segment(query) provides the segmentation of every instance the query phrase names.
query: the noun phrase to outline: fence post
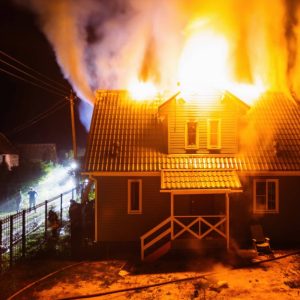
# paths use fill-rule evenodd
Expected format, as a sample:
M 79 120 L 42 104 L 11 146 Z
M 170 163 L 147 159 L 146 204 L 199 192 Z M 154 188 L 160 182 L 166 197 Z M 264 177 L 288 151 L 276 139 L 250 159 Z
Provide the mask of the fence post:
M 60 216 L 61 224 L 62 226 L 63 216 L 63 194 L 61 194 L 60 197 Z
M 13 263 L 13 223 L 14 215 L 10 215 L 10 267 L 12 267 Z
M 2 220 L 0 220 L 0 275 L 2 272 Z
M 22 254 L 23 258 L 25 257 L 26 253 L 26 210 L 23 210 L 22 213 Z
M 47 221 L 48 207 L 47 208 L 48 204 L 48 200 L 46 200 L 45 203 L 45 234 L 44 232 L 45 236 L 45 240 L 47 237 Z

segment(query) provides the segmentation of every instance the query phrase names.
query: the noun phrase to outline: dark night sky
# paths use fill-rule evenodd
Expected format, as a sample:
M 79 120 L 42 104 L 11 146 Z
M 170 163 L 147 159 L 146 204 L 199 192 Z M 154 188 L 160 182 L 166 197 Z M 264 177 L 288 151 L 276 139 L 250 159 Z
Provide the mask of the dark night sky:
M 55 104 L 62 101 L 65 97 L 57 95 L 8 75 L 0 70 L 1 105 L 0 114 L 0 131 L 7 135 L 10 140 L 15 143 L 56 143 L 59 150 L 71 149 L 72 145 L 71 132 L 70 111 L 70 107 L 68 103 L 62 108 L 35 124 L 13 135 L 6 134 L 10 131 L 26 123 L 34 118 L 41 113 L 45 112 Z M 8 54 L 42 74 L 64 85 L 66 92 L 65 96 L 69 96 L 70 86 L 63 76 L 56 62 L 54 53 L 50 45 L 41 31 L 39 30 L 34 16 L 30 13 L 12 5 L 9 0 L 1 0 L 0 17 L 0 50 Z M 76 116 L 77 138 L 79 146 L 85 146 L 86 140 L 86 133 L 77 117 L 78 113 L 76 108 Z M 0 68 L 7 70 L 22 77 L 27 78 L 24 74 L 18 72 L 0 61 Z M 16 64 L 0 53 L 0 59 L 10 63 Z M 35 74 L 31 71 L 27 70 L 31 74 Z

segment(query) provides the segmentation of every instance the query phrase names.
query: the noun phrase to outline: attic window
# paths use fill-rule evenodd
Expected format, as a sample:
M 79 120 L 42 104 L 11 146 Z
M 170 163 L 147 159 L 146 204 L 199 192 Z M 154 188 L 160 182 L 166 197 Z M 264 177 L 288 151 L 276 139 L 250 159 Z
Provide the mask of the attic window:
M 199 148 L 198 141 L 198 123 L 193 121 L 191 122 L 187 122 L 186 124 L 186 128 L 185 145 L 187 149 L 195 149 Z
M 254 182 L 254 191 L 253 195 L 254 213 L 278 213 L 279 211 L 279 205 L 278 180 L 276 179 L 255 179 Z
M 221 147 L 221 120 L 219 119 L 208 119 L 207 128 L 208 132 L 207 133 L 208 140 L 207 141 L 207 148 L 210 149 L 220 149 Z

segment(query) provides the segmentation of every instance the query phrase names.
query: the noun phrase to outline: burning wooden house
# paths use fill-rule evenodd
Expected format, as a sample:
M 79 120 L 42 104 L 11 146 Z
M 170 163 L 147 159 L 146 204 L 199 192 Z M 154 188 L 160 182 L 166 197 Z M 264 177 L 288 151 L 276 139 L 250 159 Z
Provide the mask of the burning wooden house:
M 272 239 L 273 244 L 295 244 L 300 242 L 300 228 L 298 187 L 300 180 L 300 106 L 283 94 L 264 93 L 254 105 L 249 106 L 228 92 L 207 92 L 186 96 L 179 93 L 165 101 L 158 99 L 150 101 L 137 102 L 125 91 L 99 91 L 96 97 L 85 162 L 85 172 L 95 183 L 96 188 L 95 217 L 95 240 L 109 247 L 116 247 L 134 245 L 141 252 L 141 259 L 157 257 L 173 247 L 183 246 L 198 243 L 205 246 L 218 242 L 228 249 L 233 241 L 242 247 L 250 243 L 250 224 L 259 222 Z

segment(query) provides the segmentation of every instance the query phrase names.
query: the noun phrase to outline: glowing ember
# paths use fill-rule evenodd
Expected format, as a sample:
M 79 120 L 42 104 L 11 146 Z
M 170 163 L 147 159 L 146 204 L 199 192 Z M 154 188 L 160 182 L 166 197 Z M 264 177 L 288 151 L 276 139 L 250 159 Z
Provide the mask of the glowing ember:
M 157 90 L 153 83 L 149 82 L 144 82 L 136 80 L 132 80 L 129 86 L 129 91 L 133 99 L 138 100 L 146 100 L 153 99 L 156 95 L 158 91 Z

